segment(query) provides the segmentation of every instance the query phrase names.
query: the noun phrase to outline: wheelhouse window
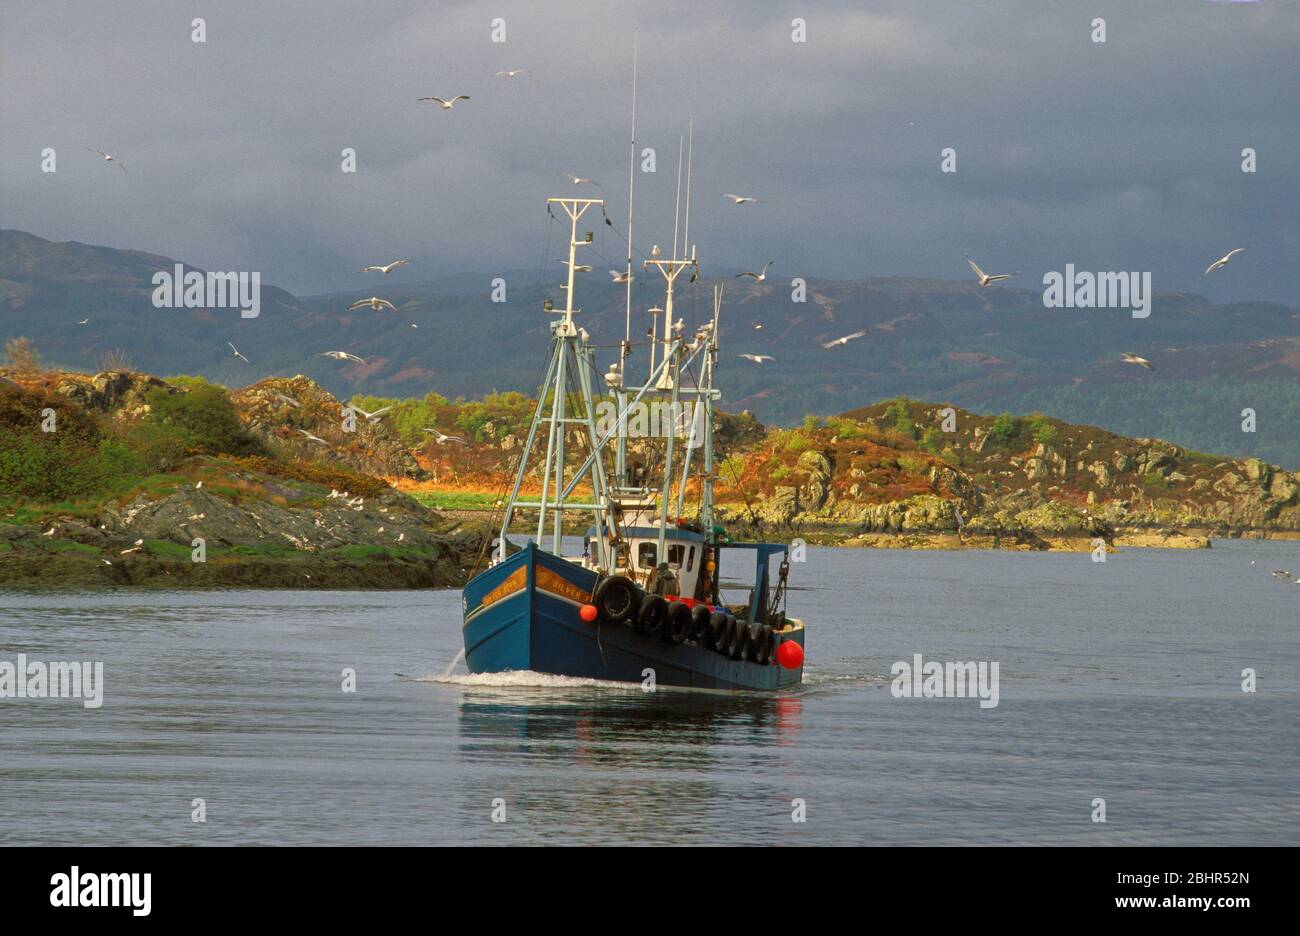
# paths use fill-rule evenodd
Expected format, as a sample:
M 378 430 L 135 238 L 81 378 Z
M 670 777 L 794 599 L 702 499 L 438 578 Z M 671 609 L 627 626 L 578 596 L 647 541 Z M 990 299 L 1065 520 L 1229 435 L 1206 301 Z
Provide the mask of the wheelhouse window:
M 670 545 L 668 548 L 668 563 L 670 568 L 677 569 L 682 568 L 686 547 L 682 545 Z
M 686 570 L 688 573 L 692 571 L 694 558 L 696 547 L 692 545 L 688 549 L 687 553 Z
M 648 542 L 639 544 L 637 558 L 638 566 L 643 569 L 656 567 L 657 563 L 657 544 Z

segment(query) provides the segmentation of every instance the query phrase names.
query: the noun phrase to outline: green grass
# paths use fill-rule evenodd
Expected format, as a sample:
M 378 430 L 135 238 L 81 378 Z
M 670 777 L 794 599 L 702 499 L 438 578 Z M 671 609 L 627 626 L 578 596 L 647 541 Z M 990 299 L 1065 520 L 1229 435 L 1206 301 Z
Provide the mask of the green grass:
M 410 492 L 410 496 L 423 506 L 430 508 L 439 507 L 446 509 L 473 510 L 491 510 L 499 499 L 497 495 L 492 493 L 449 491 L 421 491 Z
M 144 549 L 152 555 L 162 558 L 179 558 L 192 559 L 192 548 L 170 541 L 150 539 L 145 541 Z

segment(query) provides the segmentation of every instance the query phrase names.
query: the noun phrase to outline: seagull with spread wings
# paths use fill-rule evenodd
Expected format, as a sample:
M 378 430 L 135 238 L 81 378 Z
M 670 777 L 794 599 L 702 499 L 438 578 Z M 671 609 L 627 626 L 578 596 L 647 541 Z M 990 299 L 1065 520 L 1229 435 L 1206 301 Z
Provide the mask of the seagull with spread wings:
M 363 416 L 367 421 L 374 422 L 383 414 L 393 409 L 391 405 L 383 407 L 373 412 L 368 412 L 356 404 L 350 404 L 348 408 Z
M 1215 261 L 1207 267 L 1202 276 L 1210 275 L 1210 273 L 1225 267 L 1233 256 L 1245 250 L 1247 248 L 1235 248 L 1219 259 Z
M 357 300 L 348 307 L 349 311 L 368 306 L 376 311 L 385 308 L 396 311 L 396 307 L 389 301 L 378 297 L 373 296 L 368 298 Z
M 774 357 L 768 355 L 745 353 L 738 354 L 738 356 L 757 364 L 761 364 L 766 361 L 775 361 Z
M 329 351 L 322 352 L 317 356 L 325 356 L 336 360 L 345 361 L 349 361 L 362 364 L 367 362 L 362 358 L 344 351 Z
M 375 271 L 387 274 L 397 267 L 411 263 L 411 259 L 398 259 L 386 265 L 369 265 L 361 268 L 359 272 L 370 272 Z
M 466 101 L 470 100 L 469 95 L 458 95 L 448 100 L 435 96 L 422 97 L 417 100 L 422 101 L 428 101 L 437 103 L 442 110 L 452 110 L 456 103 L 463 100 Z
M 449 441 L 463 444 L 467 444 L 465 439 L 455 436 L 447 435 L 434 428 L 427 427 L 423 427 L 421 431 L 434 435 L 436 443 L 440 445 L 444 444 Z
M 984 273 L 974 261 L 968 258 L 968 264 L 978 277 L 980 286 L 984 287 L 994 282 L 1007 279 L 1019 273 L 999 274 L 990 275 Z
M 115 157 L 98 148 L 92 147 L 90 150 L 99 154 L 105 162 L 112 163 L 125 172 L 125 166 Z
M 755 197 L 735 194 L 731 193 L 722 193 L 722 197 L 730 199 L 734 205 L 741 205 L 749 203 L 760 203 L 759 199 Z
M 1140 356 L 1130 352 L 1121 352 L 1121 357 L 1123 362 L 1140 366 L 1148 370 L 1154 370 L 1153 366 L 1150 361 Z
M 235 357 L 242 360 L 246 363 L 251 364 L 245 356 L 241 353 L 238 350 L 232 343 L 228 341 L 228 345 L 232 350 Z
M 853 340 L 863 337 L 868 333 L 865 329 L 855 332 L 821 344 L 823 349 L 831 349 L 838 346 L 842 346 Z
M 736 278 L 750 277 L 759 283 L 764 282 L 766 278 L 768 268 L 772 265 L 773 261 L 769 260 L 762 268 L 761 272 L 756 273 L 751 271 L 748 271 L 737 274 Z

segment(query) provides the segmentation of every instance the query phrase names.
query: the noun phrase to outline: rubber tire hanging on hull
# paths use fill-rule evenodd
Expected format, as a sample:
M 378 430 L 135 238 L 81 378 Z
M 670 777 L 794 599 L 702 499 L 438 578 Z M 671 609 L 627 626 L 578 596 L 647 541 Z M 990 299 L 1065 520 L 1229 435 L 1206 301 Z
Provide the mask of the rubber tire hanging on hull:
M 661 634 L 664 640 L 673 644 L 681 644 L 691 636 L 693 627 L 692 622 L 691 609 L 682 601 L 673 601 L 668 606 L 666 625 Z
M 613 575 L 602 580 L 595 588 L 591 602 L 597 607 L 600 618 L 605 622 L 610 624 L 631 623 L 639 613 L 640 593 L 636 585 L 627 577 L 620 575 Z
M 709 607 L 704 604 L 696 604 L 691 610 L 692 637 L 701 647 L 708 647 L 709 623 L 712 613 Z
M 745 659 L 747 647 L 749 642 L 749 633 L 748 626 L 742 619 L 732 619 L 732 637 L 728 655 L 734 660 L 741 660 Z
M 718 611 L 710 615 L 707 642 L 709 648 L 725 654 L 727 650 L 730 635 L 729 618 L 724 612 Z
M 648 594 L 641 601 L 640 607 L 635 619 L 635 629 L 643 635 L 652 636 L 659 634 L 664 628 L 668 619 L 669 607 L 667 602 L 661 595 Z

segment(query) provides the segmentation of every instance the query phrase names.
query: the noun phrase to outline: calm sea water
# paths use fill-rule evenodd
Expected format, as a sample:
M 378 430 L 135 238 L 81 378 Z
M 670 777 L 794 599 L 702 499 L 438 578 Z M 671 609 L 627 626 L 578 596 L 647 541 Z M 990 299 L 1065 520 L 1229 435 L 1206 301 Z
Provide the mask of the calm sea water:
M 1129 550 L 1094 564 L 1086 554 L 943 553 L 814 549 L 795 570 L 789 610 L 809 623 L 809 662 L 802 690 L 776 697 L 641 690 L 534 676 L 442 677 L 461 647 L 458 591 L 378 593 L 259 592 L 36 594 L 0 591 L 0 659 L 103 660 L 106 690 L 103 708 L 91 711 L 72 701 L 0 699 L 0 843 L 9 844 L 804 844 L 1300 844 L 1300 587 L 1269 575 L 1274 568 L 1300 573 L 1300 543 L 1219 543 L 1210 551 Z M 889 666 L 918 652 L 927 660 L 1000 662 L 1000 705 L 982 710 L 974 699 L 896 699 L 890 692 Z M 1258 673 L 1258 692 L 1242 693 L 1242 669 Z M 357 692 L 340 691 L 344 667 L 357 671 Z M 206 800 L 207 822 L 191 822 L 194 798 Z M 1105 799 L 1106 823 L 1091 821 L 1096 798 Z M 791 821 L 795 799 L 805 802 L 806 822 Z M 494 800 L 504 801 L 505 822 L 493 822 Z

